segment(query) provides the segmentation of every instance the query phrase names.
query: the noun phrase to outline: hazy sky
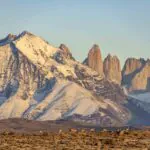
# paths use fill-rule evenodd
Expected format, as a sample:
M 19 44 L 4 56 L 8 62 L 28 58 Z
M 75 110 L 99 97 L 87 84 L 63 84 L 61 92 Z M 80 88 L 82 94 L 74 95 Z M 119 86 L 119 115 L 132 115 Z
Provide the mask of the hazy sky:
M 89 50 L 94 43 L 99 44 L 102 52 L 103 58 L 109 53 L 115 54 L 121 59 L 122 65 L 127 57 L 139 57 L 150 58 L 150 0 L 0 0 L 0 39 L 7 35 L 5 34 L 12 33 L 17 34 L 23 31 L 23 30 L 27 30 L 42 37 L 48 41 L 53 45 L 58 46 L 62 43 L 65 43 L 71 50 L 76 59 L 82 61 L 86 56 Z

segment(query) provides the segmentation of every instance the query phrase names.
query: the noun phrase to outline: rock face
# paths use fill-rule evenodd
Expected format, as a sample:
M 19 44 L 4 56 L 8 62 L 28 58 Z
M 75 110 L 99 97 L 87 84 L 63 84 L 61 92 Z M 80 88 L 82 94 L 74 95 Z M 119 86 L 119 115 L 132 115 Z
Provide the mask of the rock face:
M 150 61 L 147 61 L 145 65 L 143 67 L 134 77 L 131 82 L 132 88 L 131 86 L 132 90 L 150 90 Z
M 122 79 L 122 84 L 127 86 L 130 92 L 131 91 L 149 90 L 150 84 L 150 62 L 149 60 L 145 61 L 144 59 L 140 59 L 130 58 L 128 59 L 127 59 L 122 72 L 123 80 Z
M 4 39 L 0 40 L 0 46 L 2 46 L 9 43 L 9 42 L 13 41 L 16 37 L 16 35 L 10 34 L 8 34 Z
M 49 82 L 49 80 L 45 78 L 45 77 L 44 73 L 41 72 L 34 63 L 31 62 L 22 52 L 17 49 L 15 44 L 11 41 L 7 44 L 5 46 L 1 46 L 0 49 L 0 65 L 1 63 L 0 72 L 0 95 L 2 95 L 7 98 L 8 98 L 15 94 L 18 98 L 26 100 L 30 95 L 31 97 L 31 93 L 33 93 L 38 89 L 48 86 Z
M 95 44 L 91 49 L 88 54 L 87 63 L 88 66 L 99 73 L 101 75 L 103 75 L 103 63 L 101 53 L 99 46 Z
M 69 49 L 65 44 L 61 44 L 59 47 L 61 51 L 61 52 L 65 58 L 73 59 L 74 61 L 74 59 Z
M 112 56 L 109 54 L 105 59 L 103 64 L 103 68 L 105 76 L 107 79 L 115 82 L 118 84 L 120 84 L 122 79 L 121 70 L 120 62 L 117 56 Z
M 123 68 L 122 75 L 128 77 L 128 75 L 136 73 L 139 69 L 140 70 L 145 62 L 143 59 L 129 58 L 128 58 L 125 63 L 124 67 Z
M 62 64 L 66 64 L 66 59 L 68 59 L 75 60 L 71 53 L 69 49 L 66 45 L 62 44 L 59 46 L 59 51 L 55 54 L 54 58 L 58 63 Z

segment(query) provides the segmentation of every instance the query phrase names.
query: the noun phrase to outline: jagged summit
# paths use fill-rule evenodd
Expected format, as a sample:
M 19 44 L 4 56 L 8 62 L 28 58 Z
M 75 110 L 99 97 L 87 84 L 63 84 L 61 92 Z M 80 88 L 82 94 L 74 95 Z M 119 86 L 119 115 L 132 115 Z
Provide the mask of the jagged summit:
M 109 53 L 106 58 L 109 59 L 113 59 L 111 58 L 116 59 L 120 59 L 116 56 L 118 55 L 113 55 Z
M 17 39 L 18 39 L 26 35 L 31 36 L 36 36 L 34 34 L 30 32 L 25 30 L 26 31 L 24 31 L 17 35 Z
M 25 30 L 19 35 L 26 35 L 24 34 L 32 35 L 34 34 L 26 30 Z
M 64 55 L 65 58 L 67 58 L 75 60 L 72 55 L 72 54 L 69 49 L 65 44 L 60 44 L 59 48 L 60 48 L 62 55 Z
M 84 64 L 86 64 L 91 68 L 96 71 L 102 76 L 104 75 L 103 72 L 103 63 L 100 49 L 98 45 L 96 44 L 95 43 L 89 51 L 87 59 L 84 61 Z
M 5 38 L 9 39 L 13 39 L 17 36 L 15 35 L 14 35 L 10 33 L 9 33 L 7 37 Z
M 121 67 L 119 58 L 116 56 L 112 56 L 111 54 L 107 54 L 109 55 L 104 59 L 103 66 L 105 77 L 109 80 L 114 82 L 118 84 L 121 84 L 122 77 L 121 74 Z
M 3 39 L 13 39 L 21 35 L 22 35 L 22 36 L 26 34 L 32 35 L 34 34 L 28 31 L 25 30 L 23 31 L 17 35 L 15 35 L 11 33 L 10 33 Z
M 93 45 L 90 51 L 100 51 L 100 48 L 98 44 L 93 44 Z
M 123 68 L 122 75 L 123 77 L 122 84 L 127 86 L 130 92 L 131 91 L 145 91 L 150 90 L 150 72 L 149 74 L 150 66 L 149 59 L 146 60 L 142 58 L 137 59 L 135 58 L 128 58 L 125 63 L 124 67 Z
M 70 53 L 70 51 L 68 47 L 64 44 L 60 44 L 59 48 L 65 52 L 68 53 Z
M 7 44 L 11 42 L 16 39 L 17 36 L 12 34 L 8 34 L 5 38 L 0 40 L 0 46 L 6 45 Z

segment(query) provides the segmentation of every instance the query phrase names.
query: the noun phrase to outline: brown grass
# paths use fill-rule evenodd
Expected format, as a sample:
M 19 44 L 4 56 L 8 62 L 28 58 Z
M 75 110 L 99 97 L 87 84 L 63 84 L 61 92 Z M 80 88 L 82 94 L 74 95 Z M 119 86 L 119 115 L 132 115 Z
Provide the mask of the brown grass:
M 92 132 L 88 131 L 78 131 L 70 130 L 69 132 L 53 133 L 44 132 L 40 132 L 35 134 L 27 134 L 10 132 L 4 131 L 0 136 L 0 150 L 39 150 L 91 150 L 127 150 L 125 149 L 132 150 L 149 150 L 150 148 L 150 131 L 146 130 L 147 131 L 122 131 L 118 132 L 116 131 L 112 132 L 106 131 L 97 132 L 93 131 Z

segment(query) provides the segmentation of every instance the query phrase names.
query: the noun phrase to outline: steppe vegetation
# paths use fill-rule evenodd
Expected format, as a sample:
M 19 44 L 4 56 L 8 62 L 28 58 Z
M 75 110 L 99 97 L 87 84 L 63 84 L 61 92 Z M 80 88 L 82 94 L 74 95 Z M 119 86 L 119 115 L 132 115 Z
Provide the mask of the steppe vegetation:
M 69 131 L 65 132 L 61 130 L 59 132 L 55 133 L 40 131 L 36 133 L 26 134 L 28 133 L 18 133 L 5 131 L 0 134 L 0 149 L 3 150 L 38 150 L 36 149 L 43 150 L 150 150 L 150 130 L 128 130 L 126 129 L 118 131 L 110 131 L 104 130 L 96 133 L 94 129 L 88 130 L 81 129 L 81 130 L 72 129 Z

